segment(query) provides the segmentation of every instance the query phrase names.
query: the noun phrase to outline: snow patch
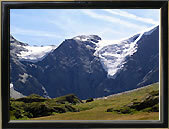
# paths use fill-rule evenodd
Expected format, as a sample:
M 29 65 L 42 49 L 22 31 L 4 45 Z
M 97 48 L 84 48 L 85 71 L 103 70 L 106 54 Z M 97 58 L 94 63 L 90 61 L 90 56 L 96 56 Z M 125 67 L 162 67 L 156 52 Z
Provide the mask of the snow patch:
M 104 90 L 104 92 L 110 92 L 110 89 L 109 91 L 106 87 Z
M 46 91 L 45 87 L 42 86 L 42 89 L 44 93 L 44 97 L 46 98 L 50 98 L 48 95 L 47 91 Z
M 51 66 L 47 65 L 45 67 L 46 69 L 50 67 Z
M 81 36 L 77 36 L 73 38 L 74 40 L 83 41 L 81 42 L 89 41 L 95 44 L 96 43 L 100 40 L 102 39 L 98 36 L 96 35 L 79 35 Z
M 19 55 L 18 53 L 17 55 L 21 61 L 25 61 L 34 62 L 40 61 L 45 57 L 46 57 L 47 54 L 51 52 L 55 49 L 56 49 L 56 46 L 22 46 L 27 50 L 25 51 L 21 51 Z
M 10 88 L 13 88 L 13 83 L 10 83 Z
M 86 48 L 91 49 L 95 49 L 89 45 L 86 45 Z
M 138 34 L 134 35 L 134 36 L 129 38 L 125 40 L 100 40 L 96 45 L 94 56 L 100 57 L 99 58 L 101 63 L 103 67 L 107 73 L 107 77 L 110 78 L 115 79 L 118 74 L 123 68 L 126 61 L 125 62 L 126 57 L 131 56 L 137 51 L 138 43 L 138 42 L 144 34 L 145 35 L 150 35 L 153 31 L 157 29 L 158 26 L 155 27 L 147 30 Z
M 138 45 L 138 41 L 140 40 L 143 35 L 149 35 L 158 28 L 158 26 L 154 26 L 152 27 L 147 29 L 141 32 L 127 38 L 119 40 L 101 40 L 101 38 L 96 35 L 86 35 L 88 36 L 83 35 L 75 37 L 72 39 L 83 41 L 87 41 L 95 45 L 94 46 L 86 44 L 86 48 L 95 50 L 94 55 L 94 56 L 99 57 L 99 59 L 103 67 L 107 73 L 107 77 L 110 78 L 115 79 L 118 74 L 124 67 L 125 62 L 126 64 L 126 58 L 133 55 L 136 51 L 137 52 Z
M 19 74 L 19 76 L 22 77 L 18 79 L 23 83 L 25 83 L 29 75 L 26 73 L 22 74 L 24 75 Z
M 125 40 L 123 41 L 103 41 L 99 42 L 97 47 L 96 48 L 96 53 L 95 51 L 94 55 L 99 57 L 102 65 L 105 70 L 106 70 L 108 74 L 106 75 L 110 78 L 111 78 L 115 79 L 117 74 L 118 74 L 123 67 L 125 63 L 125 58 L 132 55 L 136 52 L 137 48 L 136 40 L 132 42 L 132 41 Z M 139 38 L 142 36 L 140 35 L 138 38 Z M 103 45 L 101 44 L 106 43 Z
M 88 41 L 88 38 L 84 37 L 76 37 L 73 39 L 83 41 Z

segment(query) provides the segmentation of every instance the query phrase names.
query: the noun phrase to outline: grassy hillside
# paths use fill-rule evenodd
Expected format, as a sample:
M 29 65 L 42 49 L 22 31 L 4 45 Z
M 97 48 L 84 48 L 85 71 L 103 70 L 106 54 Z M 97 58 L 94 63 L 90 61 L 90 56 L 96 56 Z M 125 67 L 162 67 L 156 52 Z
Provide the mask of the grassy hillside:
M 64 109 L 64 112 L 59 112 L 52 110 L 50 114 L 45 114 L 45 116 L 41 117 L 37 116 L 30 118 L 27 117 L 27 119 L 42 120 L 157 120 L 159 119 L 158 104 L 158 87 L 159 89 L 158 83 L 149 86 L 132 91 L 107 97 L 107 99 L 102 98 L 98 99 L 96 99 L 92 102 L 84 103 L 77 98 L 75 97 L 73 102 L 68 101 L 64 96 L 59 98 L 52 99 L 48 99 L 43 102 L 35 102 L 38 103 L 43 103 L 52 109 L 55 107 L 59 107 Z M 15 99 L 14 103 L 18 102 Z M 24 117 L 22 118 L 18 118 L 21 119 L 25 119 Z M 11 119 L 13 118 L 15 117 L 11 117 Z
M 17 99 L 11 99 L 10 102 L 10 118 L 11 120 L 15 120 L 17 119 L 22 120 L 39 117 L 44 116 L 48 116 L 53 114 L 54 113 L 59 113 L 72 112 L 76 112 L 79 111 L 71 106 L 74 105 L 78 103 L 82 103 L 83 102 L 74 95 L 75 94 L 71 94 L 64 96 L 59 97 L 52 99 L 47 99 L 35 94 L 33 94 L 31 95 L 23 98 Z

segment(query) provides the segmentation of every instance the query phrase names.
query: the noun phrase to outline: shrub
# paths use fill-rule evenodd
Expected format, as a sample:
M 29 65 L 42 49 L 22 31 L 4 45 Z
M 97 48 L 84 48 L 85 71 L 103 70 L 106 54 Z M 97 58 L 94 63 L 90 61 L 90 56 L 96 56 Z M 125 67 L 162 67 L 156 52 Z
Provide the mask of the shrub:
M 94 101 L 94 99 L 93 98 L 89 98 L 85 101 L 87 102 L 85 103 Z

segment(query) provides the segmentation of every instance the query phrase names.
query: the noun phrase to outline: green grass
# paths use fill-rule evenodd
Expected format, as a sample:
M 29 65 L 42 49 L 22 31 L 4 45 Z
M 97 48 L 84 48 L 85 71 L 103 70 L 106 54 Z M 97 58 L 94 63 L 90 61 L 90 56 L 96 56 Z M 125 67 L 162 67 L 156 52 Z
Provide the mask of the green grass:
M 47 116 L 58 113 L 72 112 L 76 112 L 79 110 L 71 106 L 74 105 L 78 103 L 81 103 L 81 100 L 76 97 L 75 95 L 71 94 L 52 99 L 47 99 L 42 97 L 38 95 L 33 94 L 33 95 L 28 96 L 23 98 L 17 99 L 16 100 L 11 98 L 10 105 L 10 119 L 13 120 L 19 119 L 20 120 L 27 119 L 25 120 L 32 118 L 44 116 Z
M 159 90 L 159 86 L 158 83 L 151 85 L 132 92 L 126 93 L 120 94 L 122 95 L 117 95 L 110 97 L 107 99 L 103 99 L 92 101 L 94 102 L 76 104 L 71 106 L 79 110 L 81 112 L 68 112 L 60 114 L 59 113 L 55 113 L 50 116 L 41 117 L 37 118 L 33 118 L 33 119 L 38 120 L 158 120 L 159 118 L 159 113 L 157 112 L 148 112 L 147 113 L 148 109 L 143 111 L 135 111 L 131 113 L 125 114 L 120 114 L 116 112 L 107 112 L 107 109 L 111 108 L 115 109 L 119 109 L 124 106 L 132 102 L 133 101 L 141 101 L 144 97 L 150 93 L 156 92 Z

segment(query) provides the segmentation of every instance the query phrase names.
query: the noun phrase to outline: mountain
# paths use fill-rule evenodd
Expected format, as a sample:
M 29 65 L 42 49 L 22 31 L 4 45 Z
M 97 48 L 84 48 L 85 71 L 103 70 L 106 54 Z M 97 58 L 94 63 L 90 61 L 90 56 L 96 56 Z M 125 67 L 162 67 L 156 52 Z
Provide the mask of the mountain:
M 107 94 L 112 94 L 125 91 L 128 90 L 134 89 L 140 87 L 154 83 L 159 81 L 159 29 L 160 28 L 156 27 L 151 30 L 143 33 L 142 33 L 138 41 L 136 42 L 135 47 L 136 49 L 134 54 L 126 56 L 124 62 L 123 66 L 116 74 L 116 78 L 114 79 L 107 78 L 98 88 L 101 89 L 104 85 L 108 86 L 106 88 L 106 90 L 110 92 Z
M 52 98 L 72 93 L 76 94 L 79 98 L 84 99 L 91 97 L 99 97 L 117 93 L 133 89 L 157 82 L 158 82 L 159 72 L 159 28 L 158 26 L 152 29 L 135 35 L 124 40 L 117 41 L 105 40 L 96 35 L 85 35 L 77 36 L 71 39 L 67 39 L 61 43 L 58 47 L 47 52 L 40 58 L 36 58 L 38 61 L 28 59 L 26 55 L 30 54 L 27 54 L 25 49 L 30 48 L 25 44 L 18 48 L 23 50 L 18 50 L 21 54 L 17 54 L 15 59 L 20 68 L 11 70 L 17 75 L 11 74 L 12 81 L 17 91 L 23 93 L 23 95 L 28 95 L 34 93 L 44 96 L 46 95 Z M 17 64 L 11 62 L 11 67 Z M 17 72 L 22 71 L 22 74 Z M 33 53 L 30 55 L 34 55 L 34 51 Z M 18 77 L 16 76 L 21 75 Z
M 45 58 L 47 54 L 53 51 L 56 47 L 55 45 L 45 46 L 29 46 L 28 44 L 24 43 L 21 42 L 17 40 L 11 35 L 10 36 L 10 43 L 11 43 L 10 47 L 10 51 L 11 53 L 15 53 L 15 57 L 16 55 L 20 61 L 38 62 L 39 61 L 43 60 L 43 58 Z
M 25 60 L 33 62 L 35 62 L 35 58 L 31 58 L 32 55 L 38 55 L 40 56 L 36 56 L 38 60 L 44 56 L 47 56 L 44 54 L 46 54 L 53 49 L 47 49 L 50 51 L 43 53 L 38 51 L 36 54 L 31 54 L 30 49 L 29 51 L 30 46 L 28 44 L 24 43 L 21 42 L 17 40 L 11 35 L 10 38 L 10 81 L 11 85 L 13 85 L 11 89 L 10 88 L 11 93 L 11 97 L 16 98 L 17 98 L 23 95 L 28 95 L 34 93 L 44 96 L 46 93 L 45 89 L 41 83 L 33 76 L 27 71 L 27 66 L 21 61 Z M 51 48 L 54 48 L 56 46 L 51 46 Z M 38 48 L 35 45 L 34 49 Z M 17 97 L 13 94 L 18 94 Z M 27 52 L 28 52 L 28 54 L 24 54 Z M 25 56 L 25 55 L 29 55 L 30 56 Z M 32 46 L 31 48 L 33 48 Z M 43 48 L 42 50 L 44 50 Z
M 54 97 L 72 93 L 76 94 L 78 96 L 90 96 L 94 97 L 97 93 L 96 88 L 107 76 L 106 72 L 103 68 L 101 62 L 100 64 L 99 58 L 93 55 L 95 51 L 94 48 L 97 46 L 91 42 L 93 42 L 97 43 L 98 42 L 97 38 L 100 39 L 98 36 L 93 36 L 93 38 L 88 41 L 83 41 L 75 39 L 75 38 L 66 40 L 57 48 L 44 59 L 40 62 L 36 63 L 36 67 L 32 67 L 31 65 L 27 65 L 31 67 L 27 67 L 29 71 L 31 71 L 33 76 L 37 77 L 38 80 L 42 80 L 41 82 L 45 87 L 48 93 L 52 98 Z M 82 98 L 84 97 L 79 97 Z
M 24 95 L 18 92 L 14 89 L 13 84 L 10 84 L 10 97 L 12 98 L 16 98 L 14 99 L 25 97 Z

